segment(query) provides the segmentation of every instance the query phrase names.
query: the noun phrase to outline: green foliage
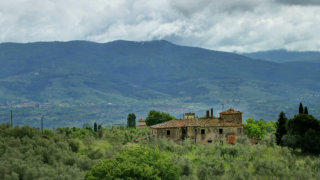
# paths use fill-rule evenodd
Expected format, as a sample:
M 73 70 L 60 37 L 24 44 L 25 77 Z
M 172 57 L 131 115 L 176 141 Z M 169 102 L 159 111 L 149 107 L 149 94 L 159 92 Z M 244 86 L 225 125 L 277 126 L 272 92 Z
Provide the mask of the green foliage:
M 301 147 L 301 148 L 304 152 L 308 152 L 314 154 L 320 154 L 320 138 L 319 131 L 315 131 L 314 129 L 308 129 L 304 136 L 302 140 Z
M 200 164 L 198 167 L 197 175 L 200 180 L 205 180 L 219 177 L 220 176 L 224 175 L 225 171 L 224 163 L 220 159 L 208 158 L 204 158 L 201 162 L 200 160 Z
M 251 145 L 245 136 L 237 138 L 237 143 L 230 145 L 225 142 L 215 141 L 209 145 L 195 144 L 190 138 L 182 142 L 174 142 L 165 138 L 164 139 L 148 138 L 135 143 L 136 139 L 143 137 L 150 137 L 150 129 L 129 128 L 119 127 L 102 128 L 98 130 L 104 134 L 101 138 L 97 138 L 93 128 L 58 128 L 54 130 L 45 129 L 42 134 L 38 128 L 24 127 L 9 128 L 8 124 L 1 124 L 0 129 L 0 179 L 117 179 L 235 179 L 320 179 L 320 158 L 316 154 L 319 150 L 318 144 L 320 140 L 316 130 L 309 128 L 303 136 L 287 134 L 282 137 L 284 144 L 290 147 L 297 146 L 310 153 L 298 153 L 301 151 L 293 151 L 284 146 L 277 146 L 275 142 L 275 136 L 272 129 L 272 125 L 266 125 L 266 133 L 260 143 L 256 145 Z M 301 142 L 301 137 L 306 142 L 301 144 L 296 143 Z M 256 124 L 263 122 L 250 122 Z M 305 121 L 301 119 L 296 121 Z M 291 143 L 291 146 L 286 143 Z
M 72 136 L 67 137 L 66 134 L 61 134 L 58 130 L 56 131 L 45 129 L 42 134 L 39 129 L 26 126 L 22 127 L 9 128 L 5 125 L 0 125 L 0 179 L 80 179 L 84 177 L 85 171 L 91 167 L 95 162 L 87 157 L 77 153 L 80 149 L 80 141 L 71 137 Z
M 100 140 L 103 136 L 103 130 L 99 129 L 97 133 Z
M 108 128 L 105 131 L 105 137 L 108 141 L 114 145 L 119 146 L 125 144 L 129 142 L 132 142 L 137 139 L 142 137 L 146 137 L 150 135 L 151 132 L 149 128 L 128 128 L 118 127 L 112 126 L 114 127 Z
M 304 114 L 309 114 L 307 106 L 305 106 L 304 110 Z
M 295 135 L 299 135 L 302 136 L 310 129 L 312 129 L 318 132 L 320 131 L 320 125 L 319 120 L 318 120 L 311 115 L 301 114 L 297 114 L 299 115 L 295 115 L 294 118 L 289 120 L 288 123 L 287 127 L 288 133 Z
M 272 122 L 267 122 L 263 120 L 256 120 L 252 118 L 248 118 L 246 121 L 247 123 L 245 124 L 244 131 L 247 136 L 251 137 L 258 138 L 262 139 L 268 131 L 269 132 L 273 132 L 275 129 L 275 124 Z
M 320 147 L 319 143 L 320 137 L 319 131 L 320 133 L 320 121 L 312 116 L 313 115 L 303 114 L 299 114 L 294 116 L 294 118 L 289 120 L 288 123 L 287 127 L 288 135 L 283 138 L 283 141 L 285 144 L 287 146 L 294 149 L 299 148 L 304 152 L 307 153 L 320 154 Z
M 222 103 L 232 104 L 236 107 L 248 107 L 244 113 L 248 116 L 260 117 L 266 120 L 274 120 L 280 110 L 284 110 L 289 114 L 296 113 L 296 108 L 291 108 L 292 100 L 305 94 L 318 94 L 320 85 L 319 76 L 319 63 L 278 63 L 254 60 L 236 54 L 175 45 L 165 41 L 155 41 L 139 43 L 126 41 L 117 41 L 103 44 L 83 41 L 65 42 L 27 43 L 24 44 L 10 43 L 0 43 L 1 52 L 0 57 L 0 85 L 1 89 L 0 100 L 0 123 L 10 119 L 9 111 L 12 107 L 14 111 L 14 125 L 40 126 L 38 118 L 41 114 L 47 114 L 43 124 L 48 128 L 55 128 L 65 126 L 78 126 L 88 121 L 107 124 L 116 124 L 123 123 L 128 112 L 134 110 L 140 114 L 147 114 L 150 108 L 161 109 L 175 116 L 181 115 L 177 108 L 197 107 L 197 113 L 203 113 L 209 104 L 218 106 Z M 304 101 L 312 105 L 317 117 L 320 115 L 320 96 L 307 96 L 302 97 Z M 287 60 L 308 59 L 299 52 L 295 52 L 296 54 L 287 58 L 281 58 Z M 314 58 L 319 62 L 319 52 Z
M 288 120 L 286 117 L 285 113 L 283 112 L 282 111 L 279 115 L 278 122 L 277 120 L 276 127 L 277 125 L 276 130 L 276 134 L 275 132 L 276 137 L 276 141 L 277 145 L 281 145 L 282 143 L 282 138 L 286 133 L 287 135 L 286 124 Z
M 97 124 L 98 123 L 94 122 L 94 132 L 97 132 L 98 129 Z
M 78 141 L 72 139 L 72 140 L 69 141 L 69 145 L 72 151 L 77 153 L 79 151 L 79 147 L 80 145 Z
M 299 108 L 299 114 L 303 114 L 304 113 L 304 109 L 302 103 L 300 101 Z
M 129 115 L 128 113 L 127 122 L 127 127 L 134 128 L 136 127 L 136 115 L 134 113 L 130 113 Z
M 117 154 L 114 158 L 105 160 L 94 166 L 91 170 L 86 173 L 86 179 L 150 179 L 179 179 L 181 169 L 176 165 L 171 162 L 170 157 L 166 153 L 162 153 L 158 150 L 142 146 L 134 145 L 128 145 Z
M 168 121 L 174 119 L 174 117 L 167 113 L 153 110 L 152 110 L 148 113 L 148 117 L 146 118 L 146 122 L 147 126 L 151 126 L 156 124 Z
M 93 149 L 89 147 L 89 148 L 86 153 L 87 153 L 87 156 L 91 159 L 95 160 L 96 159 L 101 159 L 103 156 L 103 154 L 100 149 Z

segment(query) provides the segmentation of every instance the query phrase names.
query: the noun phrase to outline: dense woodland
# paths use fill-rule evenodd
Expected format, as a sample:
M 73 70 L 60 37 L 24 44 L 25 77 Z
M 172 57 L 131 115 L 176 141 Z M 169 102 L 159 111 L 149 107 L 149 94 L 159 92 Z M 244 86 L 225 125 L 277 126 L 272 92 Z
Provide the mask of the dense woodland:
M 201 116 L 209 106 L 214 105 L 215 113 L 222 111 L 223 107 L 237 107 L 244 112 L 245 118 L 252 117 L 269 121 L 276 120 L 279 112 L 283 110 L 288 114 L 294 114 L 295 108 L 292 104 L 302 100 L 309 105 L 315 116 L 320 117 L 320 83 L 319 79 L 320 69 L 319 52 L 310 53 L 304 52 L 278 52 L 276 56 L 271 53 L 266 53 L 248 57 L 233 53 L 216 51 L 194 47 L 179 46 L 163 40 L 159 41 L 136 42 L 128 41 L 117 41 L 106 43 L 98 43 L 82 41 L 61 42 L 17 43 L 0 43 L 0 124 L 10 119 L 9 111 L 13 110 L 15 125 L 39 126 L 40 116 L 45 115 L 45 127 L 52 128 L 71 126 L 81 127 L 85 122 L 108 124 L 124 124 L 124 120 L 128 112 L 134 111 L 138 118 L 143 117 L 152 109 L 164 111 L 180 118 L 183 112 L 192 111 Z M 279 59 L 293 61 L 289 62 L 278 61 Z M 269 61 L 258 60 L 262 58 Z
M 236 144 L 229 144 L 220 140 L 208 145 L 195 144 L 188 139 L 182 142 L 173 142 L 169 140 L 152 138 L 138 141 L 135 140 L 150 135 L 150 130 L 146 128 L 142 129 L 131 127 L 112 127 L 106 128 L 96 123 L 92 126 L 87 124 L 80 128 L 71 127 L 58 128 L 53 130 L 47 129 L 42 130 L 27 126 L 11 128 L 9 124 L 0 124 L 0 179 L 114 179 L 118 178 L 123 179 L 210 179 L 214 178 L 223 179 L 257 179 L 264 178 L 273 179 L 277 178 L 310 179 L 320 179 L 320 159 L 317 144 L 320 137 L 314 134 L 319 131 L 320 122 L 307 112 L 303 111 L 291 119 L 286 118 L 284 112 L 280 113 L 278 122 L 268 122 L 261 120 L 248 119 L 245 128 L 245 132 L 248 136 L 262 139 L 258 144 L 253 145 L 248 137 L 238 137 Z M 134 126 L 131 119 L 135 119 L 134 114 L 128 114 L 128 125 Z M 154 115 L 159 113 L 149 113 Z

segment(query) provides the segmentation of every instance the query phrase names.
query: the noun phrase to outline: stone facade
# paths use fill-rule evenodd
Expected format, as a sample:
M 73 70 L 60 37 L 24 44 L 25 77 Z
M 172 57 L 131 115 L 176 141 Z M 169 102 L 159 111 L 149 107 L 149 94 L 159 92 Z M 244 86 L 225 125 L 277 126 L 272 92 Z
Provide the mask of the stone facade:
M 242 124 L 242 112 L 233 110 L 234 109 L 229 109 L 229 110 L 221 112 L 220 115 L 220 119 L 226 122 L 229 122 Z
M 199 118 L 187 116 L 183 119 L 176 119 L 162 123 L 151 126 L 152 132 L 156 137 L 163 137 L 172 139 L 178 141 L 188 138 L 193 140 L 197 143 L 204 143 L 202 144 L 210 143 L 218 139 L 226 139 L 229 143 L 233 143 L 236 141 L 236 137 L 244 134 L 244 131 L 242 121 L 242 113 L 231 109 L 220 113 L 220 118 L 213 117 L 212 112 L 210 117 L 203 118 Z

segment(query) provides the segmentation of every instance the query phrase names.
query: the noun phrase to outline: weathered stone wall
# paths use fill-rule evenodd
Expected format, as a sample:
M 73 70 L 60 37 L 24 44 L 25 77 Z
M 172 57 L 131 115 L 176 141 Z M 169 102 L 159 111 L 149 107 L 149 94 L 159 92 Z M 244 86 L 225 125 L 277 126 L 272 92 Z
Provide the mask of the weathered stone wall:
M 199 142 L 204 144 L 208 143 L 213 142 L 218 139 L 223 139 L 228 140 L 228 135 L 234 135 L 238 136 L 243 135 L 243 127 L 206 127 L 208 128 L 199 128 L 199 132 L 196 137 L 196 142 Z M 201 129 L 203 129 L 205 130 L 205 134 L 201 134 Z M 221 135 L 220 133 L 220 128 L 222 131 Z M 239 128 L 239 130 L 237 129 Z
M 165 138 L 163 137 L 169 138 L 175 140 L 179 140 L 181 137 L 181 129 L 179 128 L 165 128 L 161 129 L 154 129 L 152 130 L 152 134 L 156 135 L 157 138 Z M 169 130 L 170 131 L 170 135 L 167 135 L 167 131 Z
M 218 139 L 224 139 L 228 141 L 229 136 L 234 135 L 236 138 L 236 136 L 240 136 L 244 134 L 244 131 L 242 126 L 238 127 L 186 127 L 186 138 L 189 138 L 194 140 L 195 142 L 200 143 L 206 144 L 207 143 L 213 142 Z M 153 128 L 152 133 L 156 135 L 156 137 L 164 137 L 169 138 L 175 141 L 180 140 L 181 140 L 182 136 L 182 129 L 180 128 L 169 128 L 167 129 L 154 129 Z M 170 136 L 167 135 L 167 130 L 170 130 Z M 219 129 L 222 129 L 222 134 L 220 134 Z M 201 134 L 201 130 L 204 130 L 204 134 Z
M 221 118 L 220 116 L 221 120 L 222 120 L 226 122 L 230 122 L 235 123 L 242 124 L 242 114 L 238 113 L 239 114 L 221 114 Z

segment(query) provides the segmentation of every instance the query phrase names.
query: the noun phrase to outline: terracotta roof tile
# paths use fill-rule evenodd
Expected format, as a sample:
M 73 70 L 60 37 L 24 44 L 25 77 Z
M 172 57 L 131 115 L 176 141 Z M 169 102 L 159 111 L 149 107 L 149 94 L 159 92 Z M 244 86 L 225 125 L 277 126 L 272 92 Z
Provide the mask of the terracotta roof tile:
M 190 127 L 194 126 L 195 127 L 234 127 L 243 126 L 243 124 L 232 123 L 228 122 L 223 122 L 216 118 L 207 118 L 209 119 L 203 118 L 197 118 L 193 119 L 176 119 L 161 123 L 152 126 L 150 127 L 155 129 L 162 128 L 173 128 L 186 127 Z
M 238 113 L 242 114 L 242 112 L 234 110 L 235 109 L 229 109 L 227 110 L 219 113 L 222 114 L 240 114 Z

